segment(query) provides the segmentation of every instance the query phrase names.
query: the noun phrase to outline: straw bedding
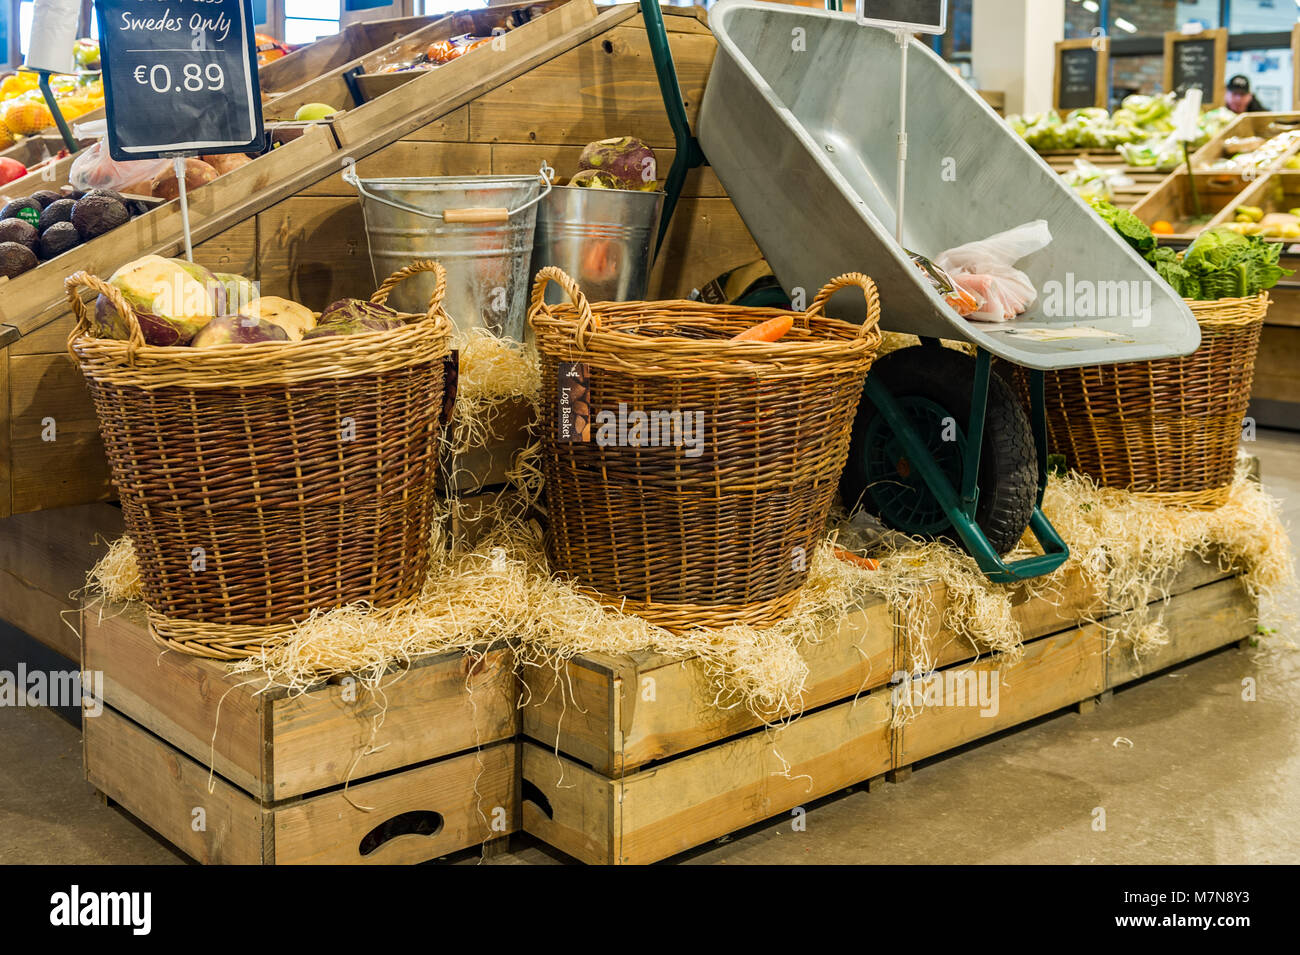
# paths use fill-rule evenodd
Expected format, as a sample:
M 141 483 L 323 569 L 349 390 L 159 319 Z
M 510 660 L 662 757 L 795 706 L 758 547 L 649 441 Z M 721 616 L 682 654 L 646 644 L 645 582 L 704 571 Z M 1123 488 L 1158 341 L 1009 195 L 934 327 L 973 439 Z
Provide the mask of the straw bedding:
M 791 616 L 767 628 L 741 626 L 676 634 L 602 604 L 549 574 L 543 553 L 540 526 L 526 516 L 538 489 L 535 458 L 526 452 L 517 457 L 513 474 L 531 491 L 500 504 L 485 534 L 472 544 L 446 539 L 445 521 L 436 521 L 430 570 L 420 595 L 411 605 L 384 610 L 358 605 L 315 614 L 253 657 L 231 665 L 235 672 L 266 671 L 270 684 L 301 692 L 330 676 L 349 672 L 376 690 L 417 657 L 511 641 L 520 667 L 544 668 L 554 679 L 530 682 L 570 698 L 563 679 L 563 661 L 579 653 L 651 651 L 675 659 L 697 658 L 708 677 L 717 707 L 745 706 L 765 722 L 799 711 L 808 670 L 801 651 L 863 607 L 883 598 L 904 634 L 909 666 L 929 671 L 935 658 L 931 621 L 939 613 L 945 632 L 1015 661 L 1023 642 L 1012 611 L 1013 586 L 989 583 L 965 553 L 943 543 L 918 541 L 838 517 L 811 557 L 809 580 Z M 1295 585 L 1294 559 L 1276 504 L 1259 485 L 1240 472 L 1225 505 L 1213 511 L 1173 508 L 1072 475 L 1051 478 L 1043 509 L 1072 548 L 1071 562 L 1107 596 L 1098 616 L 1112 636 L 1140 655 L 1167 641 L 1160 602 L 1185 556 L 1193 553 L 1240 571 L 1252 593 L 1266 599 L 1284 597 Z M 535 357 L 491 339 L 462 340 L 458 417 L 449 441 L 460 451 L 483 445 L 491 436 L 493 417 L 505 401 L 536 400 Z M 114 603 L 140 599 L 139 577 L 130 540 L 117 540 L 90 573 L 88 590 Z M 1026 584 L 1032 595 L 1054 602 L 1065 571 Z M 835 546 L 870 554 L 881 563 L 871 571 L 834 556 Z

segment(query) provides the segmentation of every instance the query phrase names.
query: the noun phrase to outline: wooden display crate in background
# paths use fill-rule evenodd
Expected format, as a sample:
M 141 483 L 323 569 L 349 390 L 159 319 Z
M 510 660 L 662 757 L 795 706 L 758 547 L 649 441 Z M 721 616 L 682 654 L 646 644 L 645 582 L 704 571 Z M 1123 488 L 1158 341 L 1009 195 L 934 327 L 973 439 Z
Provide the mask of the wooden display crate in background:
M 201 862 L 236 864 L 386 864 L 419 862 L 506 836 L 517 828 L 515 680 L 509 648 L 490 648 L 480 655 L 450 653 L 424 659 L 386 677 L 378 696 L 347 680 L 330 681 L 295 696 L 281 689 L 264 690 L 256 675 L 231 676 L 221 663 L 160 649 L 149 635 L 140 613 L 94 603 L 84 609 L 82 670 L 102 675 L 102 712 L 83 714 L 85 768 L 89 782 L 183 851 Z
M 1192 177 L 1187 172 L 1175 172 L 1150 194 L 1135 205 L 1132 210 L 1135 215 L 1149 226 L 1163 219 L 1174 227 L 1174 234 L 1159 237 L 1162 242 L 1183 242 L 1192 240 L 1204 230 L 1232 219 L 1245 191 L 1252 185 L 1251 181 L 1238 175 L 1226 173 L 1195 173 L 1195 182 L 1201 210 L 1201 221 L 1197 222 L 1191 184 Z
M 1116 149 L 1074 149 L 1046 151 L 1038 154 L 1060 175 L 1064 176 L 1076 168 L 1076 160 L 1083 160 L 1109 173 L 1119 173 L 1130 179 L 1133 183 L 1113 188 L 1112 201 L 1119 208 L 1131 208 L 1154 192 L 1166 179 L 1170 173 L 1159 171 L 1151 167 L 1130 166 Z

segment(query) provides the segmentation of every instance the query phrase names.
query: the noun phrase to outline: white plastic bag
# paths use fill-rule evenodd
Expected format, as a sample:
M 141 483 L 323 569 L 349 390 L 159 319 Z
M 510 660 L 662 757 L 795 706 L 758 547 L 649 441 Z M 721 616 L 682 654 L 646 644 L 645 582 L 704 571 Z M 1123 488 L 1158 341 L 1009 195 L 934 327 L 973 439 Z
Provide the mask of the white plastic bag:
M 1013 266 L 1023 258 L 1046 247 L 1052 240 L 1046 220 L 1038 220 L 999 234 L 946 251 L 935 260 L 962 288 L 984 299 L 983 307 L 966 317 L 973 320 L 988 321 L 1007 321 L 1026 311 L 1037 298 L 1037 291 L 1027 275 Z
M 111 158 L 106 141 L 102 139 L 78 153 L 71 166 L 69 174 L 69 183 L 76 189 L 85 191 L 94 188 L 108 189 L 121 193 L 149 195 L 151 181 L 158 172 L 171 166 L 170 159 L 155 159 L 119 162 Z

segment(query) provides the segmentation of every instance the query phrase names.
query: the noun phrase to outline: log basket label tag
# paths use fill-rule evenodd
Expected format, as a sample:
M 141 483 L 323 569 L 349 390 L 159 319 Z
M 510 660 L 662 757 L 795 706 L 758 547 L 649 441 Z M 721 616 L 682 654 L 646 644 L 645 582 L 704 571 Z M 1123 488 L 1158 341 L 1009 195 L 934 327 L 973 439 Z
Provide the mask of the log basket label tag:
M 560 442 L 589 442 L 591 437 L 591 421 L 589 367 L 585 362 L 563 362 L 558 363 L 558 433 Z
M 444 426 L 451 423 L 454 413 L 455 402 L 458 392 L 459 370 L 459 353 L 458 349 L 452 349 L 444 359 L 444 365 L 443 402 L 441 416 L 441 422 Z

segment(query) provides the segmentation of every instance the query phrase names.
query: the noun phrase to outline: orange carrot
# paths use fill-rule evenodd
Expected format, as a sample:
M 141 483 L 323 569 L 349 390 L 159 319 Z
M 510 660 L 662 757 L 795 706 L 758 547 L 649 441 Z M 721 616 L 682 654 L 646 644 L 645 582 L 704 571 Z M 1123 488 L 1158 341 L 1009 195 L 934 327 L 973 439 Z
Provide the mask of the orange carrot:
M 859 566 L 868 570 L 879 570 L 879 562 L 874 559 L 855 554 L 842 548 L 835 547 L 834 552 L 835 556 L 840 559 Z
M 750 328 L 734 336 L 731 341 L 745 341 L 767 343 L 776 342 L 792 329 L 795 316 L 791 313 L 768 320 Z

